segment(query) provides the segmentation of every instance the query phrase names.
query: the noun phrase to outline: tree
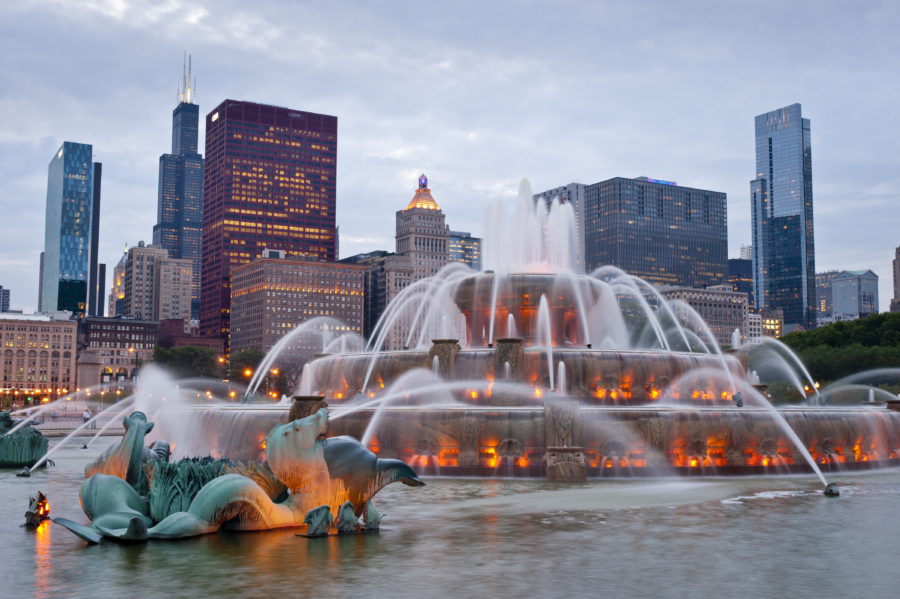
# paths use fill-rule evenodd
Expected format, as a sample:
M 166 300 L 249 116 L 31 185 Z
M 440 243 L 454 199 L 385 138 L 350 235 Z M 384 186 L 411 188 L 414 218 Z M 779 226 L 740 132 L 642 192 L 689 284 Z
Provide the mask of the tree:
M 198 346 L 185 346 L 168 349 L 158 346 L 154 346 L 154 362 L 159 366 L 167 370 L 178 378 L 220 378 L 220 371 L 215 350 L 211 348 Z
M 249 349 L 231 355 L 230 362 L 231 380 L 248 383 L 265 357 L 265 353 L 257 349 Z

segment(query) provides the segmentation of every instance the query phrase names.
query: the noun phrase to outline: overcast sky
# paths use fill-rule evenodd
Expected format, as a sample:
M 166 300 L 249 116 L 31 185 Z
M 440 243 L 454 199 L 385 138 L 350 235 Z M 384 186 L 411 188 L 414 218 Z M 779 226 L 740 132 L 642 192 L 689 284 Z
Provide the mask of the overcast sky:
M 150 241 L 156 219 L 158 158 L 171 149 L 171 118 L 185 50 L 192 55 L 202 115 L 228 97 L 339 116 L 337 220 L 341 230 L 341 256 L 394 247 L 394 213 L 412 198 L 418 174 L 424 172 L 451 228 L 480 234 L 484 202 L 494 198 L 513 198 L 523 176 L 539 191 L 571 182 L 592 183 L 616 176 L 657 178 L 728 193 L 729 256 L 750 240 L 749 182 L 754 176 L 754 116 L 797 102 L 811 122 L 817 270 L 871 268 L 880 276 L 880 308 L 887 311 L 892 293 L 891 259 L 900 239 L 897 203 L 900 187 L 898 37 L 900 4 L 885 2 L 668 2 L 435 2 L 407 1 L 318 3 L 246 1 L 25 0 L 0 4 L 0 284 L 12 290 L 12 307 L 33 310 L 37 303 L 39 253 L 43 247 L 48 162 L 64 140 L 93 144 L 95 160 L 103 163 L 100 258 L 111 270 L 125 246 Z

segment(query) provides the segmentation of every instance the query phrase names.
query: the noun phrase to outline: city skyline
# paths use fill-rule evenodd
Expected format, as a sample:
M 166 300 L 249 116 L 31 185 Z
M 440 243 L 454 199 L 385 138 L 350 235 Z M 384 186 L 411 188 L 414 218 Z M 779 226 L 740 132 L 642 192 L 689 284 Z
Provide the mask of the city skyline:
M 894 62 L 888 28 L 872 21 L 890 22 L 888 9 L 841 14 L 823 9 L 803 12 L 820 33 L 802 42 L 775 36 L 766 56 L 802 49 L 810 54 L 802 68 L 765 89 L 759 91 L 746 76 L 760 58 L 734 58 L 750 44 L 750 31 L 724 22 L 717 11 L 688 25 L 680 41 L 667 32 L 664 10 L 641 24 L 646 31 L 629 43 L 630 25 L 620 35 L 609 29 L 610 43 L 571 41 L 541 50 L 516 42 L 503 27 L 488 40 L 454 26 L 444 31 L 427 22 L 428 10 L 412 16 L 392 11 L 376 19 L 364 8 L 336 31 L 329 10 L 303 11 L 309 25 L 296 31 L 267 6 L 254 12 L 253 32 L 277 24 L 270 42 L 258 42 L 243 36 L 227 17 L 238 8 L 208 6 L 195 23 L 165 12 L 154 20 L 129 5 L 116 14 L 105 8 L 60 7 L 59 14 L 38 21 L 37 8 L 2 9 L 19 27 L 5 26 L 4 45 L 17 44 L 24 59 L 4 74 L 4 101 L 13 112 L 0 137 L 5 206 L 20 211 L 42 197 L 40 178 L 48 154 L 64 140 L 89 139 L 104 168 L 104 209 L 101 216 L 100 263 L 115 264 L 122 244 L 150 238 L 155 218 L 159 152 L 169 144 L 171 104 L 185 48 L 198 62 L 199 102 L 207 107 L 234 96 L 340 116 L 345 134 L 337 190 L 343 256 L 392 247 L 394 201 L 424 170 L 432 178 L 453 227 L 481 237 L 481 204 L 491 197 L 513 197 L 520 177 L 529 177 L 535 190 L 639 174 L 675 181 L 690 187 L 723 190 L 729 197 L 729 257 L 737 257 L 740 244 L 751 242 L 745 183 L 753 163 L 751 116 L 799 101 L 815 126 L 817 269 L 873 269 L 880 277 L 881 310 L 887 309 L 891 292 L 890 263 L 896 243 L 889 235 L 869 234 L 867 217 L 891 204 L 897 184 L 890 167 L 897 157 L 890 133 L 897 119 L 887 107 L 898 94 L 894 85 L 875 76 Z M 102 60 L 98 66 L 121 83 L 119 92 L 75 85 L 71 77 L 42 59 L 54 38 L 71 41 L 83 37 L 63 26 L 69 19 L 84 24 L 104 43 L 122 46 L 115 60 Z M 0 283 L 13 290 L 13 309 L 36 309 L 40 219 L 22 211 L 0 231 L 16 251 L 0 260 Z M 699 85 L 697 89 L 647 94 L 634 81 L 666 70 L 679 55 L 683 60 L 657 83 L 672 83 L 681 76 Z M 625 23 L 633 8 L 573 8 L 568 20 L 601 26 L 601 11 L 613 11 L 614 22 Z M 395 29 L 436 40 L 435 50 L 416 55 L 388 40 Z M 486 23 L 508 22 L 530 27 L 558 21 L 550 14 L 509 17 L 498 11 L 486 14 Z M 297 55 L 286 59 L 295 73 L 275 78 L 278 66 L 243 68 L 258 59 L 287 54 L 279 44 Z M 715 37 L 723 55 L 698 57 L 691 52 L 704 32 Z M 563 82 L 577 73 L 582 94 L 547 92 L 542 81 Z M 856 113 L 879 113 L 887 119 L 878 130 L 857 126 Z M 623 84 L 616 98 L 592 98 L 589 93 L 601 82 Z M 101 58 L 101 45 L 74 45 L 72 51 L 85 59 Z M 381 43 L 363 74 L 354 53 Z M 544 142 L 568 128 L 565 151 Z M 293 33 L 328 50 L 317 53 L 290 39 Z M 30 107 L 14 102 L 11 89 L 41 102 Z M 849 31 L 848 41 L 833 45 L 827 32 Z M 862 240 L 848 248 L 841 241 L 849 231 Z M 698 89 L 711 90 L 710 100 L 696 101 Z M 861 97 L 844 90 L 862 87 L 872 92 Z M 687 7 L 684 18 L 699 17 L 701 9 Z M 717 72 L 723 63 L 735 72 L 720 77 Z M 472 69 L 474 51 L 485 66 Z M 191 46 L 184 48 L 184 33 L 191 33 Z M 733 22 L 752 15 L 738 10 Z M 466 92 L 480 86 L 478 99 Z M 835 89 L 835 76 L 848 83 Z M 31 118 L 39 108 L 47 119 Z M 854 199 L 849 214 L 845 197 Z M 786 17 L 800 11 L 788 6 Z M 841 53 L 857 57 L 850 64 Z

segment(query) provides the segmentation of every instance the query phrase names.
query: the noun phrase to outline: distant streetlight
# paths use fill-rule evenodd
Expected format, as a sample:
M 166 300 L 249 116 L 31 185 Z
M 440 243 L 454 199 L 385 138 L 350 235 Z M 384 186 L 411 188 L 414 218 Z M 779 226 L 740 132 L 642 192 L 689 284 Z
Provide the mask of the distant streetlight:
M 244 371 L 245 376 L 249 377 L 252 375 L 252 371 L 249 369 L 248 369 Z

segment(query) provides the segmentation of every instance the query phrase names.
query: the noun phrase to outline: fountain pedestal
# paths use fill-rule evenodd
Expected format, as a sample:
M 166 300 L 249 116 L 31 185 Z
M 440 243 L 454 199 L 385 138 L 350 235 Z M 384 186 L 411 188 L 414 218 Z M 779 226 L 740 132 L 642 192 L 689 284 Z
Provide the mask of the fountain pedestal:
M 428 367 L 430 368 L 435 357 L 437 357 L 438 363 L 438 374 L 445 380 L 451 380 L 455 372 L 456 355 L 461 349 L 457 339 L 434 339 L 428 355 Z
M 586 466 L 582 442 L 582 432 L 580 406 L 577 400 L 565 398 L 552 398 L 544 402 L 545 423 L 544 430 L 544 457 L 543 461 L 545 477 L 552 482 L 582 482 L 586 480 Z

